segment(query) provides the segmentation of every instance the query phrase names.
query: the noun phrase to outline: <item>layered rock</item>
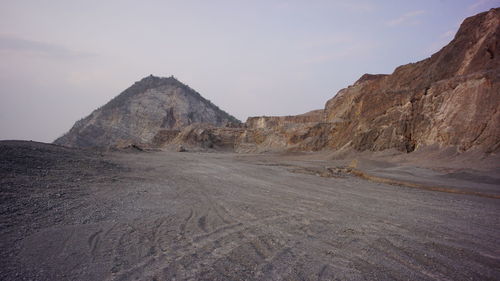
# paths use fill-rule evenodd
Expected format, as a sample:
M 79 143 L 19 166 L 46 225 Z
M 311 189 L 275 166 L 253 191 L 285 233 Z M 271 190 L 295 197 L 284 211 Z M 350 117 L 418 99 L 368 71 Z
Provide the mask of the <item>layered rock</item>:
M 324 111 L 320 109 L 308 112 L 304 114 L 292 116 L 270 116 L 250 117 L 247 119 L 246 123 L 247 128 L 253 129 L 272 128 L 286 125 L 287 124 L 298 124 L 317 123 L 323 121 L 323 115 Z
M 310 132 L 314 128 L 320 126 L 324 118 L 324 110 L 315 110 L 304 114 L 293 116 L 272 116 L 252 117 L 248 118 L 245 124 L 247 128 L 240 137 L 237 146 L 236 144 L 237 151 L 244 152 L 258 152 L 288 150 L 310 150 L 309 142 L 315 142 L 319 139 L 315 135 L 308 139 L 304 136 Z
M 178 132 L 183 128 L 196 123 L 205 123 L 214 126 L 222 126 L 228 123 L 240 123 L 237 119 L 223 111 L 209 101 L 205 99 L 198 93 L 173 77 L 165 78 L 149 76 L 136 83 L 106 104 L 93 112 L 87 117 L 77 122 L 69 132 L 54 142 L 57 144 L 82 147 L 96 146 L 100 147 L 115 146 L 124 146 L 132 143 L 139 144 L 148 144 L 161 141 L 160 131 Z
M 326 103 L 324 111 L 320 114 L 320 118 L 308 120 L 300 116 L 294 117 L 263 117 L 249 118 L 247 125 L 248 129 L 239 142 L 247 147 L 253 144 L 256 151 L 277 150 L 281 149 L 310 151 L 327 149 L 332 150 L 351 148 L 361 151 L 368 150 L 376 151 L 394 148 L 406 152 L 411 152 L 423 146 L 456 147 L 461 151 L 475 149 L 487 153 L 498 152 L 500 148 L 500 9 L 494 9 L 469 18 L 464 21 L 454 39 L 437 53 L 422 61 L 398 67 L 391 75 L 380 74 L 376 75 L 365 74 L 356 83 L 341 91 Z
M 183 147 L 189 149 L 206 149 L 227 150 L 232 151 L 237 150 L 237 146 L 240 142 L 239 140 L 245 129 L 242 124 L 228 123 L 222 127 L 217 127 L 213 125 L 204 123 L 196 123 L 183 128 L 182 130 L 160 130 L 148 146 L 159 148 L 174 148 Z
M 463 151 L 475 148 L 487 152 L 497 152 L 500 146 L 500 8 L 488 11 L 469 18 L 464 21 L 454 39 L 446 46 L 428 59 L 399 67 L 390 75 L 363 76 L 354 85 L 342 90 L 325 105 L 325 122 L 331 123 L 333 128 L 326 132 L 328 140 L 327 147 L 337 149 L 348 145 L 358 150 L 379 150 L 394 148 L 409 152 L 426 145 L 455 146 Z

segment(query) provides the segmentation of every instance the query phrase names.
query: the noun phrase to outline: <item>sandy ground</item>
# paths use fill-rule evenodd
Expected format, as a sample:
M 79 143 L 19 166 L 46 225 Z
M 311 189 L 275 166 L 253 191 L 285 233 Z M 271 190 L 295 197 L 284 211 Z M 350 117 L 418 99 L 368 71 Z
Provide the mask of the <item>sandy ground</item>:
M 315 154 L 283 154 L 243 155 L 228 153 L 116 152 L 81 151 L 31 142 L 0 142 L 0 236 L 0 280 L 500 280 L 500 199 L 494 197 L 500 193 L 500 175 L 470 170 L 430 169 L 360 159 L 353 164 L 348 161 L 328 160 Z M 366 180 L 349 172 L 348 164 L 366 173 L 415 183 L 442 186 L 455 190 L 465 190 L 471 194 L 436 191 Z

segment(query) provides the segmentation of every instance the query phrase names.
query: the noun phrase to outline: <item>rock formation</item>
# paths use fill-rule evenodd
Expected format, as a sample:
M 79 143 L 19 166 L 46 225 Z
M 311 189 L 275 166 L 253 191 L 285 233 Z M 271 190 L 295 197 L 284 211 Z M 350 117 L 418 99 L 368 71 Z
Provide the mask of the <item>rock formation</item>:
M 205 99 L 198 93 L 173 77 L 165 78 L 149 76 L 136 83 L 106 104 L 93 112 L 87 117 L 77 122 L 69 132 L 54 142 L 66 146 L 90 147 L 95 146 L 101 147 L 114 146 L 125 146 L 131 144 L 148 144 L 154 141 L 158 142 L 169 131 L 171 140 L 183 128 L 195 123 L 205 123 L 215 126 L 221 126 L 227 123 L 240 123 L 237 119 L 223 111 L 209 101 Z
M 500 151 L 500 7 L 466 19 L 462 24 L 454 39 L 437 53 L 422 61 L 398 67 L 391 75 L 363 75 L 356 83 L 341 91 L 326 103 L 321 120 L 317 120 L 300 117 L 259 117 L 249 118 L 247 122 L 248 129 L 240 140 L 240 144 L 247 146 L 252 143 L 257 151 L 281 149 L 310 151 L 326 149 L 337 150 L 344 148 L 352 148 L 360 151 L 367 150 L 376 151 L 393 148 L 406 152 L 411 152 L 423 146 L 452 146 L 464 151 L 473 149 L 488 153 Z
M 327 148 L 319 144 L 317 149 L 312 149 L 311 143 L 315 143 L 321 139 L 321 135 L 312 135 L 313 130 L 322 124 L 324 117 L 324 110 L 315 110 L 304 114 L 295 116 L 251 117 L 245 122 L 246 129 L 239 139 L 236 150 L 240 152 L 262 152 L 269 151 L 292 150 L 300 151 L 303 150 L 317 150 Z
M 379 150 L 394 148 L 409 152 L 426 145 L 455 146 L 463 151 L 475 148 L 488 152 L 498 151 L 500 147 L 500 9 L 494 9 L 469 18 L 464 21 L 454 39 L 437 53 L 422 61 L 398 67 L 391 75 L 364 75 L 353 85 L 341 91 L 325 105 L 325 122 L 331 123 L 332 127 L 327 134 L 328 138 L 327 146 L 336 149 L 349 145 L 358 150 Z

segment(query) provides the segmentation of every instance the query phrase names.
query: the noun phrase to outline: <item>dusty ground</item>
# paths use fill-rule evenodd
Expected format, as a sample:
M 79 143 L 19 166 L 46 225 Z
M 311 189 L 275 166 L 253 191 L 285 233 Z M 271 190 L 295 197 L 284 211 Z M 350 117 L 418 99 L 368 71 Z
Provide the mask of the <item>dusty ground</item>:
M 452 190 L 468 191 L 463 194 L 386 184 L 363 179 L 348 171 L 347 162 L 328 160 L 312 154 L 278 155 L 243 155 L 223 153 L 127 152 L 102 153 L 97 151 L 82 151 L 31 142 L 0 142 L 0 280 L 437 280 L 500 280 L 500 199 L 495 198 L 500 192 L 500 177 L 496 172 L 428 169 L 360 159 L 351 166 L 372 175 L 415 183 L 442 186 Z

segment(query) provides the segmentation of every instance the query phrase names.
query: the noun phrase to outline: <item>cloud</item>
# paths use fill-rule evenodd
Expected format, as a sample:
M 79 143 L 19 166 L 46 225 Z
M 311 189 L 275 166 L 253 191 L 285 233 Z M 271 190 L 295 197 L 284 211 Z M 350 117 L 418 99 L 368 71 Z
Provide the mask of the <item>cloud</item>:
M 386 22 L 387 27 L 388 26 L 397 26 L 405 24 L 418 24 L 419 22 L 416 18 L 420 15 L 424 14 L 426 12 L 423 10 L 414 10 L 416 11 L 411 11 L 406 13 L 395 19 Z
M 9 36 L 4 35 L 0 35 L 0 51 L 20 53 L 35 55 L 43 57 L 61 59 L 75 59 L 92 57 L 96 56 L 95 54 L 73 50 L 63 46 L 55 44 L 25 39 Z

